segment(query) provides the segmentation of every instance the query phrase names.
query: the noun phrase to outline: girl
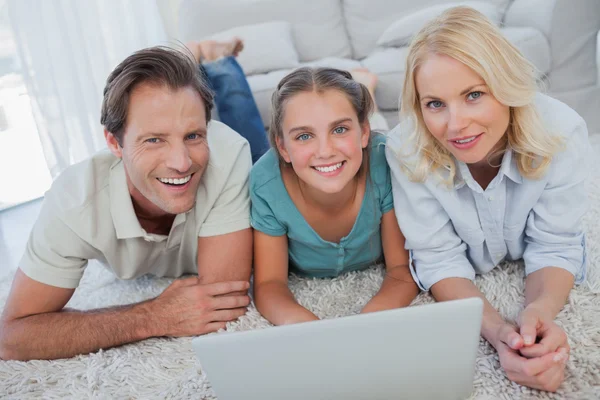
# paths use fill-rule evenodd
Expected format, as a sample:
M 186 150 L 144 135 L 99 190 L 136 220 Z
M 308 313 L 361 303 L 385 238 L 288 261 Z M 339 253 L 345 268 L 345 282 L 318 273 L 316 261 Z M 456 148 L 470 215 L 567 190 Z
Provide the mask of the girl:
M 485 274 L 504 260 L 524 259 L 526 276 L 524 308 L 513 327 L 486 301 L 481 333 L 498 351 L 501 364 L 512 381 L 535 388 L 554 391 L 564 379 L 564 370 L 569 351 L 566 334 L 553 320 L 563 306 L 575 281 L 582 282 L 585 275 L 585 251 L 581 220 L 585 210 L 584 178 L 588 169 L 584 161 L 588 146 L 585 121 L 565 104 L 536 92 L 535 69 L 502 35 L 498 28 L 477 11 L 466 7 L 458 7 L 447 11 L 424 27 L 413 40 L 407 58 L 401 109 L 402 122 L 390 133 L 386 153 L 391 168 L 395 207 L 406 211 L 397 215 L 411 253 L 415 275 L 422 289 L 429 290 L 438 301 L 483 295 L 472 282 L 476 273 Z
M 404 238 L 398 226 L 393 206 L 390 177 L 384 153 L 384 135 L 372 135 L 368 118 L 374 106 L 369 92 L 365 86 L 353 80 L 350 73 L 330 68 L 300 68 L 282 79 L 272 97 L 272 117 L 269 134 L 272 147 L 253 167 L 250 178 L 251 206 L 251 223 L 254 229 L 254 293 L 256 307 L 263 316 L 275 325 L 295 323 L 319 319 L 313 313 L 298 304 L 288 287 L 289 270 L 308 277 L 333 277 L 345 272 L 363 269 L 384 258 L 386 274 L 380 290 L 361 311 L 368 312 L 407 306 L 419 292 L 408 267 L 408 255 L 404 247 Z

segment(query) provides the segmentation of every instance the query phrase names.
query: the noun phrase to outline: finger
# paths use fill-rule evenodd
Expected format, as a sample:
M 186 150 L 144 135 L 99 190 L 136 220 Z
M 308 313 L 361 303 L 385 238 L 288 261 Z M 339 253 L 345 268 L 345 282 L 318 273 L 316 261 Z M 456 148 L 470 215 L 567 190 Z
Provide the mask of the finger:
M 536 376 L 534 382 L 533 386 L 538 389 L 546 391 L 555 392 L 560 386 L 564 379 L 564 366 L 560 365 L 556 365 L 555 367 L 541 373 Z
M 221 329 L 225 329 L 226 327 L 226 322 L 213 322 L 206 324 L 204 329 L 202 333 L 199 334 L 201 334 L 213 332 L 215 332 Z
M 223 321 L 223 322 L 232 321 L 244 315 L 248 311 L 245 307 L 243 308 L 232 309 L 226 310 L 217 310 L 211 313 L 210 318 L 212 322 L 216 322 Z
M 225 294 L 233 292 L 237 292 L 247 290 L 249 287 L 249 281 L 227 281 L 225 282 L 218 282 L 204 285 L 207 294 L 212 296 L 216 296 Z
M 541 332 L 542 338 L 540 342 L 520 350 L 522 354 L 527 357 L 538 357 L 553 352 L 558 351 L 558 349 L 564 346 L 568 347 L 568 344 L 566 335 L 562 329 L 555 325 L 551 328 Z
M 245 295 L 231 295 L 233 296 L 228 296 L 214 297 L 213 300 L 214 301 L 213 306 L 215 310 L 224 309 L 233 309 L 237 308 L 246 307 L 250 304 L 250 300 L 249 296 Z
M 527 376 L 533 376 L 537 375 L 558 365 L 562 364 L 565 357 L 564 353 L 557 352 L 553 352 L 540 357 L 532 358 L 530 359 L 522 358 L 523 362 L 521 364 L 519 372 Z
M 538 316 L 527 312 L 525 309 L 521 314 L 519 320 L 519 324 L 520 328 L 519 332 L 522 337 L 525 346 L 530 346 L 534 344 L 537 336 L 537 329 L 539 322 Z
M 523 346 L 523 340 L 520 334 L 515 331 L 515 327 L 509 324 L 505 324 L 500 331 L 500 340 L 506 344 L 509 347 L 514 350 L 520 350 Z
M 550 350 L 545 346 L 540 343 L 538 343 L 531 346 L 521 348 L 519 351 L 521 355 L 527 358 L 530 358 L 541 357 L 551 352 L 553 352 L 556 350 Z

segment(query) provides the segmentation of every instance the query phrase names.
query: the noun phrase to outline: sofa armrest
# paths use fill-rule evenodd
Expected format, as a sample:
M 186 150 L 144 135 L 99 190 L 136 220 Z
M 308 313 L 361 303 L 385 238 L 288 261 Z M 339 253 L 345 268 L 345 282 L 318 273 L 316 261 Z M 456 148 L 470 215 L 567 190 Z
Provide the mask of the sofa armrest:
M 541 31 L 546 37 L 550 45 L 551 67 L 548 77 L 550 92 L 565 92 L 596 85 L 598 81 L 598 70 L 596 64 L 597 41 L 600 28 L 600 0 L 514 0 L 507 10 L 504 21 L 504 26 L 527 27 L 533 27 Z

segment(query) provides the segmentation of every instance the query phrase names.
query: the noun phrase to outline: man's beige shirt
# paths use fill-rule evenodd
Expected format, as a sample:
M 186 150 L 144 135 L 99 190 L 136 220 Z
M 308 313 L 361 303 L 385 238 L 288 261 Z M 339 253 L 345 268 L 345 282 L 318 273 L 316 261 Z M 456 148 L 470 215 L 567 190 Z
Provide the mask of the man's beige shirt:
M 168 237 L 145 233 L 136 216 L 128 189 L 122 161 L 107 151 L 102 151 L 84 162 L 71 166 L 60 175 L 46 194 L 40 215 L 31 233 L 20 267 L 27 276 L 42 283 L 63 288 L 76 288 L 90 259 L 97 259 L 121 279 L 132 279 L 148 273 L 158 276 L 176 277 L 188 273 L 197 273 L 197 246 L 198 238 L 235 232 L 249 227 L 249 206 L 248 179 L 251 163 L 250 149 L 246 140 L 224 124 L 212 120 L 208 126 L 209 162 L 199 185 L 195 207 L 187 213 L 177 215 Z

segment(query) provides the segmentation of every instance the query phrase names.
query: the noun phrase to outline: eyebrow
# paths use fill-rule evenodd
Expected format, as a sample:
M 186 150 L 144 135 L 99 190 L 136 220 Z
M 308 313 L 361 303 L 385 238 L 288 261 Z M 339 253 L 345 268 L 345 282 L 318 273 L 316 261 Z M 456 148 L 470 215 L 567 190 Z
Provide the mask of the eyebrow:
M 475 88 L 481 86 L 487 86 L 483 83 L 481 83 L 471 86 L 464 90 L 459 94 L 464 95 L 470 92 Z
M 467 88 L 460 93 L 461 96 L 466 94 L 470 92 L 475 88 L 479 87 L 480 86 L 488 86 L 484 83 L 480 83 L 471 86 Z M 426 95 L 419 98 L 421 99 L 421 100 L 429 98 L 430 99 L 437 99 L 437 97 L 435 96 L 430 95 Z
M 310 130 L 313 128 L 310 126 L 300 126 L 292 128 L 288 131 L 288 135 L 298 131 L 305 131 Z M 346 118 L 342 118 L 334 121 L 329 124 L 330 127 L 333 127 L 345 122 L 351 122 L 353 118 L 347 117 Z
M 162 138 L 170 136 L 170 135 L 166 133 L 156 132 L 151 132 L 140 136 L 139 141 L 143 141 L 149 138 Z M 203 128 L 198 128 L 189 131 L 185 133 L 185 136 L 192 134 L 206 135 L 207 134 L 207 130 Z

